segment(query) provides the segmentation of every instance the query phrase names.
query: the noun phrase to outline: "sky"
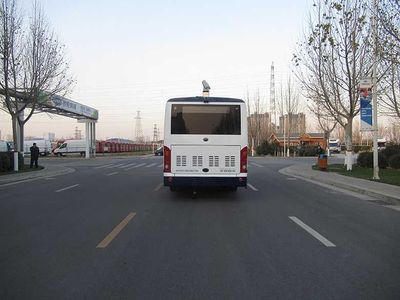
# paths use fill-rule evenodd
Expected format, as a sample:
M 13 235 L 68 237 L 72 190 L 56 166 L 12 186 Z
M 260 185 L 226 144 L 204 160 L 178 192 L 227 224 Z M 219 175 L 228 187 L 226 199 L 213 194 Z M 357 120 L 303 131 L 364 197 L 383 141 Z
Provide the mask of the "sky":
M 144 135 L 152 138 L 153 127 L 156 123 L 162 134 L 165 102 L 170 98 L 201 95 L 202 89 L 201 80 L 207 80 L 211 87 L 211 96 L 222 96 L 244 98 L 259 91 L 266 109 L 269 108 L 270 65 L 274 61 L 277 87 L 290 74 L 292 53 L 301 36 L 307 15 L 311 7 L 310 0 L 252 1 L 191 1 L 187 0 L 169 1 L 121 1 L 95 1 L 91 0 L 79 1 L 40 0 L 41 4 L 55 32 L 66 48 L 66 58 L 70 65 L 70 71 L 75 81 L 74 87 L 68 98 L 99 110 L 99 120 L 97 124 L 97 139 L 104 139 L 114 137 L 133 139 L 135 130 L 135 118 L 139 110 Z M 76 126 L 84 132 L 84 125 L 65 117 L 37 113 L 26 125 L 25 132 L 27 136 L 42 137 L 53 131 L 59 138 L 73 136 Z M 8 114 L 0 112 L 0 128 L 3 138 L 11 132 L 11 122 Z M 20 0 L 21 9 L 28 15 L 32 4 L 31 0 Z

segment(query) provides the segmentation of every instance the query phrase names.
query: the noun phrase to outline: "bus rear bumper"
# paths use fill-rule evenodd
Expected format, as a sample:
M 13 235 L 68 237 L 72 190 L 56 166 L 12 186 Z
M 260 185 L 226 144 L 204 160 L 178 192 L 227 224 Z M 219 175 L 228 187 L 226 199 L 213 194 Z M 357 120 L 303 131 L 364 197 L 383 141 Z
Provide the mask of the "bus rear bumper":
M 187 188 L 196 187 L 247 187 L 247 177 L 182 177 L 168 176 L 164 176 L 164 186 L 177 187 L 189 187 Z

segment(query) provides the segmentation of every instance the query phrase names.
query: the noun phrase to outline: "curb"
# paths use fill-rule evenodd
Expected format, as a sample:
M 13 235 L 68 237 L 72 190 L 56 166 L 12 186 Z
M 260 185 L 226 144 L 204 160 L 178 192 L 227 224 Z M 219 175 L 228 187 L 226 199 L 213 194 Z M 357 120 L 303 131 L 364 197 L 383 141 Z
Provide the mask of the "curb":
M 24 182 L 32 181 L 44 178 L 53 177 L 57 176 L 64 175 L 75 172 L 75 169 L 67 167 L 63 167 L 63 169 L 59 170 L 51 171 L 47 172 L 46 168 L 43 169 L 38 171 L 32 172 L 35 174 L 30 174 L 25 176 L 21 176 L 17 178 L 5 178 L 5 180 L 1 180 L 0 182 L 0 186 L 5 186 L 19 183 Z
M 400 205 L 400 196 L 396 197 L 389 195 L 384 194 L 361 188 L 351 185 L 342 183 L 332 180 L 321 179 L 320 177 L 312 175 L 307 175 L 303 173 L 299 173 L 295 172 L 290 168 L 293 166 L 290 166 L 279 170 L 279 173 L 286 175 L 292 176 L 301 179 L 308 179 L 328 185 L 329 185 L 347 190 L 361 194 L 367 195 L 373 197 L 380 198 L 384 198 L 389 204 L 394 205 Z M 336 174 L 339 175 L 341 174 Z

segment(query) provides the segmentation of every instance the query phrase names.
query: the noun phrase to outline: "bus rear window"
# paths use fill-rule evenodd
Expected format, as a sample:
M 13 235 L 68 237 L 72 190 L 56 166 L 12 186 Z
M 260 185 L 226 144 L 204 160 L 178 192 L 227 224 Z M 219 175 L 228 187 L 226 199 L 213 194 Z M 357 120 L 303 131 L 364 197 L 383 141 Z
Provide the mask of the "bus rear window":
M 240 105 L 199 105 L 177 104 L 172 104 L 171 121 L 171 134 L 205 134 L 228 135 L 241 135 L 241 126 Z

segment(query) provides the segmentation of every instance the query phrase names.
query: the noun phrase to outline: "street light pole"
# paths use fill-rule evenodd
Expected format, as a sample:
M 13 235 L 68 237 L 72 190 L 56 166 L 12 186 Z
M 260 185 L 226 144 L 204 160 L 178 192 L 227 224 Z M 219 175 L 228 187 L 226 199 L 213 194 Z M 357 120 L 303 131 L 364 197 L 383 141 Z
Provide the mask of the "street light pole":
M 378 144 L 377 139 L 378 141 L 377 106 L 377 58 L 378 54 L 377 35 L 377 24 L 378 4 L 377 0 L 373 0 L 373 38 L 374 44 L 373 42 L 374 47 L 373 52 L 373 73 L 372 84 L 373 82 L 372 90 L 373 112 L 373 180 L 380 180 L 379 174 L 378 151 Z

